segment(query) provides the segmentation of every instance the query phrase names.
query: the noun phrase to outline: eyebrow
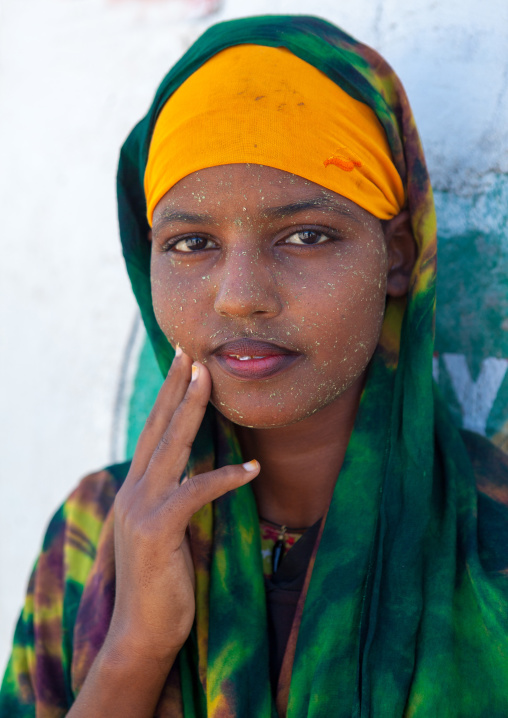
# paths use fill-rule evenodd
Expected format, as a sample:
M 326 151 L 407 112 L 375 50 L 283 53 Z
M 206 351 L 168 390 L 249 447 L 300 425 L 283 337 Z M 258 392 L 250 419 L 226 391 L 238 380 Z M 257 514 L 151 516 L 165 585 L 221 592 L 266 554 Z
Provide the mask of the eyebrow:
M 356 222 L 360 222 L 349 209 L 332 198 L 324 196 L 316 197 L 292 202 L 285 205 L 267 208 L 263 212 L 264 216 L 271 219 L 282 219 L 287 216 L 314 209 L 327 209 L 333 212 Z M 204 213 L 195 213 L 177 209 L 172 210 L 166 210 L 158 221 L 154 225 L 154 229 L 160 229 L 171 223 L 180 222 L 191 224 L 206 224 L 215 223 L 214 219 L 211 215 Z
M 314 209 L 327 209 L 357 222 L 359 221 L 351 210 L 330 197 L 322 196 L 296 201 L 283 206 L 273 207 L 264 210 L 263 214 L 268 217 L 274 219 L 280 219 L 293 214 Z
M 202 224 L 213 223 L 214 219 L 208 214 L 202 214 L 189 212 L 177 209 L 171 210 L 164 211 L 160 219 L 155 224 L 155 228 L 159 229 L 169 224 L 176 222 L 182 222 L 192 224 Z

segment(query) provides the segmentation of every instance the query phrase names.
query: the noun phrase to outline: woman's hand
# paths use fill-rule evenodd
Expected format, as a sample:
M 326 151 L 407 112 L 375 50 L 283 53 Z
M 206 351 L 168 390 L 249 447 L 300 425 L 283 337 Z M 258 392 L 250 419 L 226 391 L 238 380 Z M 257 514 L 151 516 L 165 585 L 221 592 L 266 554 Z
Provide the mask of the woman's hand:
M 193 366 L 189 357 L 179 350 L 140 437 L 129 474 L 115 501 L 115 539 L 116 595 L 112 620 L 106 641 L 111 650 L 126 651 L 142 660 L 155 660 L 161 666 L 172 661 L 190 633 L 195 613 L 194 587 L 195 578 L 189 543 L 186 533 L 190 517 L 207 503 L 253 479 L 259 471 L 259 463 L 224 467 L 179 483 L 211 393 L 211 377 L 206 367 L 196 362 Z
M 195 613 L 194 585 L 195 577 L 186 530 L 191 516 L 207 503 L 254 478 L 259 470 L 258 462 L 237 466 L 227 466 L 179 483 L 210 396 L 211 376 L 202 364 L 192 366 L 190 358 L 179 350 L 139 440 L 130 471 L 114 503 L 116 587 L 115 604 L 111 623 L 105 642 L 94 663 L 78 697 L 68 714 L 69 718 L 152 718 L 165 681 L 178 652 L 190 633 Z

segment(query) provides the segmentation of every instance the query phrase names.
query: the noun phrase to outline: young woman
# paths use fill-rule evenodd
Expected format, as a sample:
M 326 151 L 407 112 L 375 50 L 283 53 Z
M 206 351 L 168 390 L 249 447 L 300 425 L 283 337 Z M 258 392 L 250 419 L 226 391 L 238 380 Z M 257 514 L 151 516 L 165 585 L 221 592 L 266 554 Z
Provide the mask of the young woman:
M 431 372 L 435 284 L 435 219 L 430 184 L 410 108 L 398 79 L 380 56 L 321 19 L 276 16 L 238 20 L 210 28 L 166 76 L 146 117 L 133 131 L 122 150 L 118 179 L 120 230 L 130 278 L 163 374 L 168 375 L 130 463 L 87 476 L 52 520 L 28 592 L 0 698 L 0 716 L 242 717 L 309 716 L 506 718 L 508 711 L 507 467 L 503 456 L 481 438 L 456 432 L 433 385 Z

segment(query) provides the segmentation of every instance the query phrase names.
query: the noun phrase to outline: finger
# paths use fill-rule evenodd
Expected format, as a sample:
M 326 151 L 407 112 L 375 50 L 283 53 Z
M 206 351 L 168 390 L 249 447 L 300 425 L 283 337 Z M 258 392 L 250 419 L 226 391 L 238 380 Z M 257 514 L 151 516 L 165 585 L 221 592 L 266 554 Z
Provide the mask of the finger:
M 259 474 L 260 464 L 254 460 L 241 465 L 231 465 L 192 477 L 187 480 L 178 487 L 161 507 L 162 512 L 171 514 L 171 524 L 175 531 L 184 533 L 192 516 L 204 506 L 222 496 L 228 492 L 236 489 L 250 482 Z
M 179 485 L 181 476 L 187 464 L 193 443 L 205 413 L 210 396 L 212 383 L 209 372 L 202 364 L 195 362 L 192 367 L 192 379 L 188 386 L 185 396 L 174 413 L 169 425 L 160 440 L 154 452 L 144 475 L 143 480 L 152 496 L 165 496 Z
M 187 355 L 177 346 L 175 356 L 167 376 L 159 392 L 156 400 L 138 440 L 131 467 L 130 475 L 136 480 L 143 474 L 161 438 L 168 426 L 176 410 L 186 393 L 190 381 L 192 363 L 191 358 Z

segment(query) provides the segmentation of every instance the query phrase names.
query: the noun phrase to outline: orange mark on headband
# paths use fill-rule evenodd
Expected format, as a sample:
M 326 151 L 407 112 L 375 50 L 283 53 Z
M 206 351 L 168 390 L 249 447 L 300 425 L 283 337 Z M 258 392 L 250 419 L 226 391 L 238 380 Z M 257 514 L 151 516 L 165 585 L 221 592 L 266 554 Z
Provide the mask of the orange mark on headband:
M 362 162 L 358 159 L 352 156 L 352 154 L 345 150 L 338 150 L 334 155 L 324 161 L 324 166 L 326 167 L 331 164 L 337 166 L 341 169 L 347 172 L 353 171 L 355 167 L 362 167 Z

